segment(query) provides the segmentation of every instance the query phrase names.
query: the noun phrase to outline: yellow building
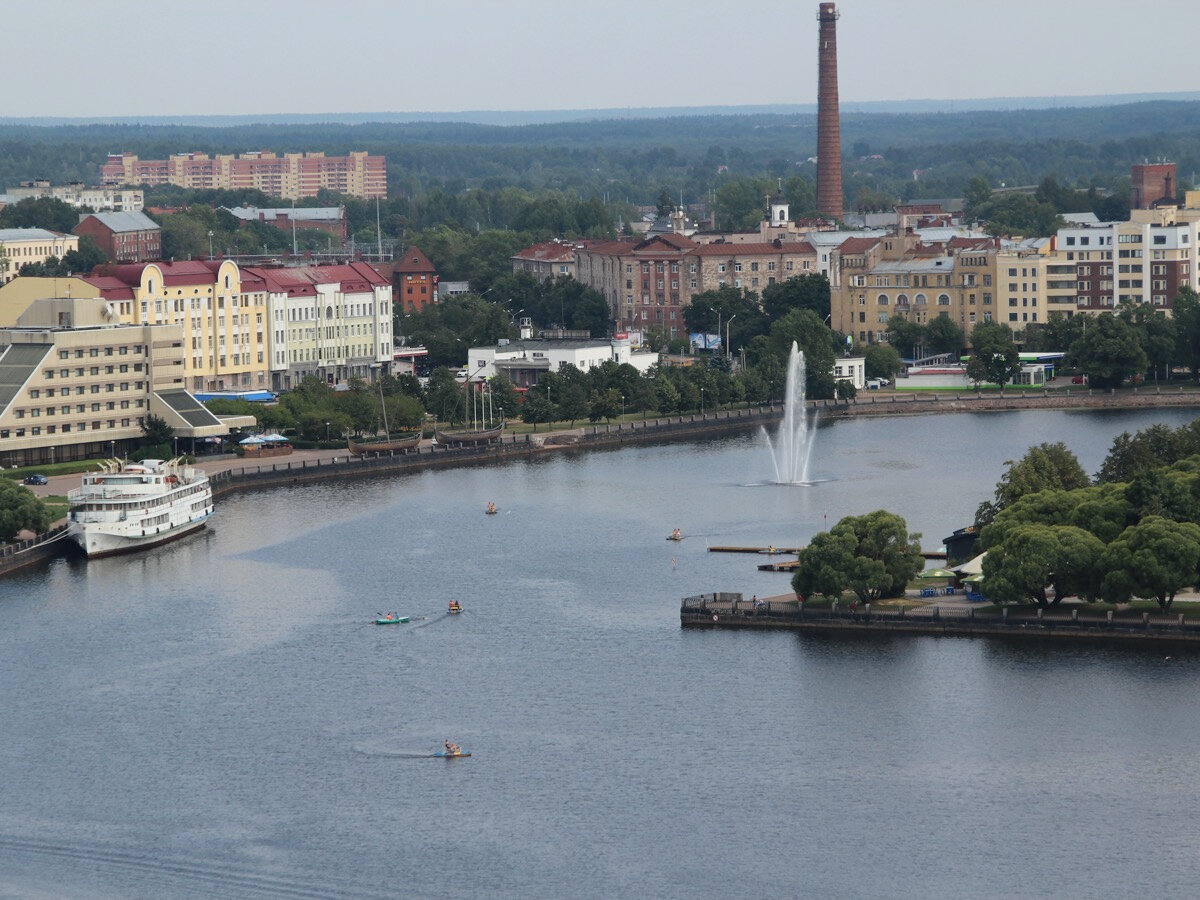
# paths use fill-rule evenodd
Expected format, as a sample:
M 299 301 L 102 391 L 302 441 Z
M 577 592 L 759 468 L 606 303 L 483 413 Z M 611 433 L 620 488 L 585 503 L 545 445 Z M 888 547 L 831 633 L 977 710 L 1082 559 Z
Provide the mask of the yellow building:
M 183 328 L 178 324 L 138 325 L 119 323 L 111 304 L 100 298 L 48 298 L 35 301 L 12 328 L 0 330 L 0 464 L 12 466 L 111 456 L 131 448 L 142 436 L 141 426 L 149 413 L 165 418 L 181 439 L 227 434 L 230 426 L 213 416 L 183 389 Z
M 43 263 L 52 257 L 60 258 L 68 252 L 78 250 L 79 236 L 63 234 L 39 228 L 0 229 L 0 283 L 8 282 L 17 276 L 21 266 L 30 263 Z

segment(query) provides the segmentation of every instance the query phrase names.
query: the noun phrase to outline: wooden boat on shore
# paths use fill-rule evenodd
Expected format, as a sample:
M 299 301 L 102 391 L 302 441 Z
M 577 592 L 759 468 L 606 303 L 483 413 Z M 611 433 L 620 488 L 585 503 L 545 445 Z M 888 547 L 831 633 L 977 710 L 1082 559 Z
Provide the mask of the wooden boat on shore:
M 443 445 L 458 444 L 475 444 L 491 442 L 500 438 L 504 432 L 505 426 L 504 421 L 487 429 L 452 431 L 444 431 L 440 429 L 435 429 L 435 436 L 439 444 Z
M 378 440 L 366 440 L 360 441 L 348 440 L 348 448 L 351 455 L 358 456 L 374 453 L 387 453 L 399 451 L 406 451 L 418 447 L 424 433 L 419 431 L 412 434 L 395 436 Z

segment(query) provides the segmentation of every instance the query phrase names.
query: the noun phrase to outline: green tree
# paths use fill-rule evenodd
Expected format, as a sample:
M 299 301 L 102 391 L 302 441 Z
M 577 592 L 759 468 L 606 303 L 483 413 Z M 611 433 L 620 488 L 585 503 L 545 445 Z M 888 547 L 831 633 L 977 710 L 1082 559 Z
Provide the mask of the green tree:
M 1110 602 L 1124 602 L 1133 597 L 1154 599 L 1164 611 L 1169 609 L 1178 591 L 1200 582 L 1200 526 L 1192 523 L 1181 523 L 1155 516 L 1149 516 L 1126 530 L 1108 546 L 1101 565 L 1104 575 L 1101 587 L 1101 595 Z
M 865 361 L 865 374 L 868 379 L 875 378 L 882 378 L 891 379 L 902 370 L 903 366 L 899 353 L 895 347 L 890 344 L 881 344 L 877 343 L 869 345 L 861 351 Z
M 762 308 L 770 322 L 778 319 L 794 309 L 807 309 L 813 311 L 823 322 L 831 313 L 831 288 L 828 278 L 823 274 L 811 273 L 792 277 L 780 282 L 766 286 L 762 292 Z
M 548 423 L 554 421 L 556 417 L 556 407 L 541 391 L 531 390 L 527 393 L 521 408 L 521 418 L 527 424 L 531 424 L 536 434 L 538 423 Z
M 170 445 L 174 436 L 174 431 L 171 425 L 163 418 L 153 414 L 147 414 L 141 427 L 142 435 L 142 446 L 149 446 Z
M 1090 482 L 1077 458 L 1063 442 L 1040 444 L 1030 448 L 1020 460 L 1005 462 L 1007 468 L 996 485 L 993 500 L 982 503 L 976 514 L 976 525 L 981 527 L 992 521 L 998 512 L 1010 506 L 1024 496 L 1045 491 L 1069 491 L 1088 486 Z
M 50 513 L 46 505 L 29 490 L 10 479 L 0 477 L 0 541 L 11 541 L 21 530 L 29 530 L 39 534 L 46 531 L 51 524 Z
M 998 602 L 1014 602 L 1029 601 L 1043 607 L 1059 604 L 1066 596 L 1078 596 L 1091 600 L 1098 590 L 1099 561 L 1105 550 L 1103 543 L 1089 532 L 1075 526 L 1028 523 L 1011 528 L 1001 542 L 989 548 L 983 562 L 983 575 L 988 597 Z
M 80 209 L 59 199 L 50 197 L 29 197 L 0 209 L 0 227 L 9 228 L 40 228 L 61 233 L 69 234 L 79 222 Z M 82 210 L 90 212 L 90 207 Z
M 817 399 L 828 399 L 833 397 L 833 369 L 835 356 L 831 343 L 831 331 L 813 311 L 806 309 L 794 309 L 772 324 L 768 342 L 773 354 L 780 363 L 788 357 L 792 342 L 796 343 L 805 356 L 806 370 L 806 397 Z
M 590 398 L 589 421 L 596 422 L 602 419 L 609 420 L 621 414 L 622 402 L 622 395 L 618 390 L 612 388 L 605 390 L 594 390 Z
M 1194 381 L 1200 379 L 1200 294 L 1186 286 L 1181 288 L 1174 300 L 1172 316 L 1175 326 L 1176 344 L 1174 358 L 1175 363 L 1188 369 Z
M 1145 371 L 1148 365 L 1148 359 L 1138 340 L 1136 332 L 1128 323 L 1110 313 L 1102 313 L 1089 323 L 1080 338 L 1071 345 L 1067 358 L 1070 364 L 1088 374 L 1089 382 L 1093 387 L 1108 389 L 1119 387 L 1128 377 Z
M 921 570 L 923 563 L 919 545 L 920 534 L 909 534 L 903 518 L 882 510 L 859 516 L 845 517 L 828 532 L 818 533 L 800 553 L 792 582 L 793 589 L 802 597 L 818 594 L 837 598 L 845 591 L 853 592 L 861 602 L 866 603 L 882 598 L 902 595 L 907 585 Z
M 925 337 L 929 350 L 936 354 L 949 353 L 957 356 L 963 348 L 963 334 L 960 328 L 944 312 L 935 317 L 925 328 Z
M 1002 387 L 1019 374 L 1021 366 L 1018 351 L 1012 337 L 1012 330 L 1006 325 L 995 322 L 981 322 L 971 331 L 971 344 L 974 351 L 967 365 L 967 375 L 977 385 L 983 381 Z
M 917 348 L 925 343 L 926 337 L 926 329 L 921 324 L 908 320 L 905 316 L 893 315 L 888 321 L 889 339 L 890 345 L 896 349 L 901 356 L 911 359 L 916 357 Z

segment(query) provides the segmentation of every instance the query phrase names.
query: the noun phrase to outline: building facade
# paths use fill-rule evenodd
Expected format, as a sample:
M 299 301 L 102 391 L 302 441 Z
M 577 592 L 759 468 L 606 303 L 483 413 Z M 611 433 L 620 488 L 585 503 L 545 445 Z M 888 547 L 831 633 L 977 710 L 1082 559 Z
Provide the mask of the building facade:
M 328 233 L 343 244 L 347 238 L 345 207 L 295 207 L 273 208 L 239 207 L 232 208 L 220 207 L 242 222 L 263 222 L 283 231 L 321 230 Z
M 47 180 L 23 181 L 18 188 L 9 188 L 6 194 L 9 203 L 13 203 L 29 198 L 49 197 L 60 200 L 76 207 L 86 206 L 95 211 L 140 212 L 144 205 L 143 191 L 136 189 L 105 187 L 90 187 L 78 182 L 60 186 L 53 186 Z
M 79 223 L 73 230 L 76 235 L 90 237 L 111 261 L 119 263 L 143 262 L 161 259 L 161 230 L 158 224 L 141 212 L 103 212 L 82 215 Z
M 10 228 L 0 230 L 0 283 L 6 283 L 17 277 L 20 267 L 28 263 L 43 263 L 52 257 L 61 258 L 68 252 L 78 250 L 79 239 L 76 235 L 63 234 L 39 228 Z
M 316 196 L 320 189 L 367 199 L 387 199 L 386 158 L 355 150 L 345 156 L 329 157 L 320 152 L 275 154 L 269 151 L 256 151 L 238 155 L 220 154 L 211 157 L 205 153 L 193 152 L 173 155 L 164 160 L 142 160 L 130 153 L 110 154 L 100 170 L 100 180 L 104 186 L 171 184 L 194 190 L 231 190 L 252 189 L 286 199 L 297 199 Z
M 439 298 L 438 274 L 434 266 L 422 251 L 414 246 L 408 248 L 401 256 L 392 262 L 390 274 L 394 301 L 404 313 L 417 312 L 432 303 L 437 303 Z
M 270 325 L 270 390 L 281 391 L 293 388 L 305 377 L 314 376 L 332 385 L 357 377 L 370 381 L 390 372 L 394 359 L 392 328 L 392 289 L 388 282 L 366 263 L 356 262 L 344 265 L 295 268 L 244 268 L 243 285 L 265 293 Z
M 535 244 L 522 250 L 512 257 L 513 273 L 526 272 L 541 280 L 548 280 L 561 276 L 575 277 L 575 251 L 582 248 L 582 243 L 556 239 L 551 241 Z

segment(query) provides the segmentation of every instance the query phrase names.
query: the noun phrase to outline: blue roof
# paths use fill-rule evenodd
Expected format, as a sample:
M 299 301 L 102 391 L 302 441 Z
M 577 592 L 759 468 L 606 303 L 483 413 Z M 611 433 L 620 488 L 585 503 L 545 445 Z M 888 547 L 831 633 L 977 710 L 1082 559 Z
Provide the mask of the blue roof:
M 238 399 L 253 402 L 273 402 L 277 397 L 269 391 L 258 391 L 228 392 L 196 392 L 193 396 L 201 402 L 217 399 Z

